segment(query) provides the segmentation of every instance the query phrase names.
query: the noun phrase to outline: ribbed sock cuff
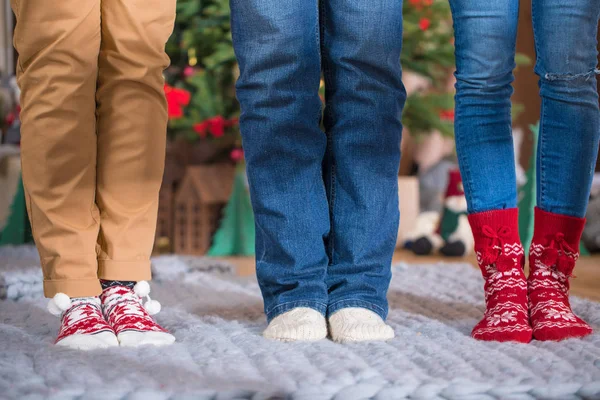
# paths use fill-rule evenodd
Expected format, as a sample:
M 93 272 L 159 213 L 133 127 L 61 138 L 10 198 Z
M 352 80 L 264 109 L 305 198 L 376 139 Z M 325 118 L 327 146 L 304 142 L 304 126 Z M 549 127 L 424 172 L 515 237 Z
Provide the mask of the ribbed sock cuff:
M 536 207 L 535 212 L 534 233 L 533 242 L 546 246 L 552 241 L 557 233 L 562 233 L 567 244 L 574 249 L 578 249 L 585 224 L 585 218 L 581 218 L 547 212 L 541 209 Z
M 476 248 L 479 243 L 486 243 L 489 238 L 484 231 L 486 226 L 491 228 L 495 233 L 504 228 L 508 229 L 504 239 L 509 242 L 515 242 L 520 243 L 520 240 L 518 226 L 518 209 L 515 208 L 508 209 L 496 210 L 478 213 L 469 215 L 468 217 L 473 233 L 476 245 Z
M 124 286 L 133 289 L 136 283 L 135 281 L 129 281 L 109 280 L 100 280 L 101 285 L 103 290 L 107 289 L 108 288 L 116 286 Z

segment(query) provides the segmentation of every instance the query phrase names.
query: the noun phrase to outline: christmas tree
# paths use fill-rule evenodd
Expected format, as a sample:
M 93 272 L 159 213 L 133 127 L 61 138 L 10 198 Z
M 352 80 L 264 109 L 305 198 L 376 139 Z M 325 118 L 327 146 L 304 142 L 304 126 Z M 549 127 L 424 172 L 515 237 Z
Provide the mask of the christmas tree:
M 243 156 L 238 121 L 240 110 L 235 95 L 235 85 L 238 69 L 232 45 L 229 0 L 178 0 L 176 25 L 173 35 L 166 46 L 173 65 L 167 70 L 165 91 L 169 105 L 169 136 L 208 145 L 217 145 L 230 149 L 227 153 L 234 162 L 240 162 L 243 168 Z M 448 0 L 406 0 L 403 5 L 404 23 L 403 44 L 401 62 L 405 71 L 404 80 L 407 88 L 411 87 L 402 118 L 404 126 L 414 137 L 436 131 L 448 136 L 453 136 L 454 114 L 454 91 L 452 79 L 454 68 L 454 51 L 452 21 Z M 247 194 L 236 188 L 234 195 L 226 207 L 220 229 L 215 236 L 211 254 L 216 255 L 247 253 L 240 245 L 240 240 L 250 240 L 248 224 L 252 216 Z M 320 92 L 324 95 L 324 83 Z
M 232 194 L 223 212 L 223 218 L 217 231 L 214 236 L 212 245 L 208 253 L 211 256 L 223 256 L 236 255 L 247 256 L 254 255 L 255 237 L 255 228 L 253 215 L 244 167 L 240 165 L 236 172 Z
M 229 4 L 227 0 L 179 0 L 177 4 L 177 18 L 173 34 L 169 40 L 166 48 L 171 60 L 171 66 L 166 72 L 166 83 L 165 90 L 169 106 L 169 124 L 168 133 L 171 138 L 181 137 L 193 142 L 201 140 L 221 142 L 232 148 L 239 145 L 239 132 L 237 128 L 237 118 L 239 114 L 239 106 L 235 96 L 235 78 L 237 67 L 231 39 Z
M 166 89 L 170 107 L 169 137 L 183 137 L 189 141 L 207 140 L 227 142 L 232 148 L 240 145 L 237 121 L 239 106 L 235 97 L 235 81 L 238 71 L 232 44 L 230 21 L 229 0 L 179 0 L 177 7 L 178 13 L 174 33 L 166 46 L 173 63 L 166 74 L 168 84 Z M 407 81 L 415 75 L 428 81 L 427 89 L 409 93 L 402 122 L 413 135 L 426 134 L 436 130 L 448 135 L 453 135 L 454 104 L 451 77 L 454 68 L 454 50 L 451 14 L 447 0 L 406 0 L 403 7 L 404 19 L 403 49 L 401 60 Z

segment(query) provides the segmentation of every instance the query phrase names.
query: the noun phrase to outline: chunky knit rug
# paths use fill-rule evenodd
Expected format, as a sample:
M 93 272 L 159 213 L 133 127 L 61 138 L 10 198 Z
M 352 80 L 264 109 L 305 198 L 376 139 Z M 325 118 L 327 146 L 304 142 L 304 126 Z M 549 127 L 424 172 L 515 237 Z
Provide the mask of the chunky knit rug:
M 43 297 L 43 278 L 38 253 L 34 246 L 6 246 L 0 247 L 0 300 L 29 300 Z M 179 276 L 185 276 L 186 280 L 193 279 L 197 272 L 234 273 L 234 267 L 227 263 L 216 259 L 205 257 L 163 255 L 153 258 L 152 265 L 155 278 L 170 279 L 180 279 Z
M 179 339 L 175 345 L 165 348 L 116 349 L 87 352 L 52 347 L 59 321 L 45 310 L 43 299 L 0 300 L 0 399 L 15 399 L 285 399 L 325 400 L 396 399 L 600 399 L 600 333 L 584 339 L 553 343 L 509 344 L 477 342 L 469 337 L 470 330 L 484 312 L 482 284 L 478 271 L 466 265 L 396 265 L 389 295 L 391 309 L 389 321 L 398 336 L 391 342 L 342 345 L 326 340 L 313 344 L 269 342 L 260 336 L 265 324 L 260 294 L 255 279 L 238 278 L 233 274 L 185 270 L 178 258 L 161 264 L 162 276 L 152 284 L 153 297 L 163 302 L 163 310 L 157 319 Z M 574 309 L 600 332 L 600 304 L 574 298 Z

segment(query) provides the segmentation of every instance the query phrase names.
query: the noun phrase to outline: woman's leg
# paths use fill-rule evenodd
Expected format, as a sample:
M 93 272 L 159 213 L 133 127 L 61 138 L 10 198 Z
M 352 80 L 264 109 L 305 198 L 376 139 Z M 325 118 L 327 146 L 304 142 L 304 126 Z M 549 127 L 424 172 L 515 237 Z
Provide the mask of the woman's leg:
M 101 298 L 104 315 L 115 331 L 121 345 L 168 344 L 174 342 L 174 337 L 164 331 L 149 315 L 150 310 L 140 306 L 138 292 L 134 293 L 134 282 L 150 279 L 150 257 L 153 247 L 157 217 L 158 195 L 162 180 L 165 152 L 167 120 L 167 106 L 164 93 L 163 71 L 170 63 L 165 51 L 165 45 L 173 29 L 175 17 L 175 0 L 145 0 L 141 2 L 122 0 L 102 0 L 102 40 L 99 58 L 98 88 L 96 93 L 98 122 L 98 142 L 96 199 L 100 212 L 100 232 L 98 240 L 98 273 L 104 288 Z
M 524 255 L 518 233 L 518 221 L 516 183 L 511 125 L 511 101 L 512 87 L 519 2 L 515 0 L 478 1 L 474 0 L 451 0 L 456 40 L 456 115 L 455 130 L 457 151 L 479 265 L 485 279 L 486 311 L 484 317 L 473 329 L 472 336 L 480 340 L 515 341 L 527 342 L 531 340 L 531 329 L 528 322 L 526 284 L 523 271 Z
M 397 183 L 402 128 L 400 118 L 406 95 L 401 79 L 400 54 L 402 42 L 402 2 L 394 0 L 324 0 L 321 9 L 323 68 L 326 84 L 325 124 L 328 148 L 324 165 L 324 172 L 328 191 L 331 231 L 327 241 L 329 260 L 327 279 L 331 332 L 334 340 L 354 340 L 385 339 L 393 337 L 393 331 L 383 324 L 388 308 L 386 296 L 391 276 L 391 262 L 395 246 L 398 227 L 398 190 Z M 361 322 L 374 321 L 381 329 L 366 329 L 361 333 Z M 354 330 L 341 332 L 337 325 L 354 326 Z M 338 317 L 352 309 L 356 310 L 338 322 Z
M 257 275 L 264 299 L 265 311 L 269 321 L 289 311 L 302 307 L 303 312 L 290 314 L 292 319 L 301 319 L 305 310 L 309 308 L 310 319 L 318 322 L 317 334 L 282 331 L 274 328 L 288 324 L 276 322 L 265 332 L 267 336 L 284 340 L 323 338 L 327 334 L 324 319 L 328 300 L 325 278 L 329 261 L 325 249 L 324 241 L 329 232 L 329 211 L 323 178 L 322 165 L 327 143 L 326 137 L 319 127 L 322 106 L 318 93 L 321 72 L 320 59 L 318 0 L 231 0 L 232 28 L 235 50 L 240 66 L 240 75 L 237 85 L 237 95 L 241 105 L 240 125 L 243 139 L 251 197 L 255 215 Z
M 588 325 L 572 313 L 568 299 L 569 279 L 579 254 L 579 246 L 590 189 L 598 152 L 600 133 L 600 117 L 597 88 L 597 34 L 600 4 L 597 0 L 533 0 L 533 16 L 537 55 L 535 71 L 540 78 L 540 91 L 542 103 L 537 165 L 537 204 L 534 234 L 530 252 L 531 273 L 529 280 L 529 288 L 531 319 L 535 338 L 541 340 L 556 340 L 587 335 L 592 331 Z

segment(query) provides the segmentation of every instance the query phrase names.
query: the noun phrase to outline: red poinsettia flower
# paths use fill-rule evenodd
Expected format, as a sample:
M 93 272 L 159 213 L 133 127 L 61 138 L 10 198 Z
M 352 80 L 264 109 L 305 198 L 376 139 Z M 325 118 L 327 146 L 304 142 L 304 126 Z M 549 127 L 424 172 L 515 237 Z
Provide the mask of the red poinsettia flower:
M 207 124 L 207 128 L 211 135 L 212 135 L 216 138 L 222 137 L 225 132 L 225 128 L 227 121 L 223 117 L 219 115 L 220 116 L 213 117 L 205 121 Z
M 454 110 L 450 109 L 451 110 L 442 110 L 439 115 L 441 120 L 446 121 L 454 121 L 455 117 L 455 113 Z
M 230 158 L 234 161 L 237 162 L 241 161 L 244 157 L 244 153 L 242 149 L 238 148 L 234 149 L 233 149 L 230 154 Z
M 206 137 L 208 126 L 208 124 L 205 120 L 204 122 L 193 125 L 193 129 L 199 136 L 203 138 Z
M 237 118 L 233 118 L 225 122 L 225 126 L 227 127 L 231 127 L 235 126 L 239 124 L 239 119 Z
M 200 137 L 204 138 L 209 133 L 216 138 L 222 137 L 225 133 L 225 129 L 237 125 L 239 122 L 238 118 L 233 118 L 229 120 L 226 119 L 222 116 L 219 115 L 208 119 L 200 123 L 193 124 L 193 129 Z
M 421 18 L 420 23 L 419 21 L 419 26 L 422 31 L 424 31 L 428 30 L 431 24 L 431 21 L 427 18 Z
M 183 108 L 188 105 L 191 99 L 191 94 L 184 89 L 176 88 L 165 84 L 164 89 L 168 105 L 168 115 L 170 119 L 177 119 L 183 117 Z

